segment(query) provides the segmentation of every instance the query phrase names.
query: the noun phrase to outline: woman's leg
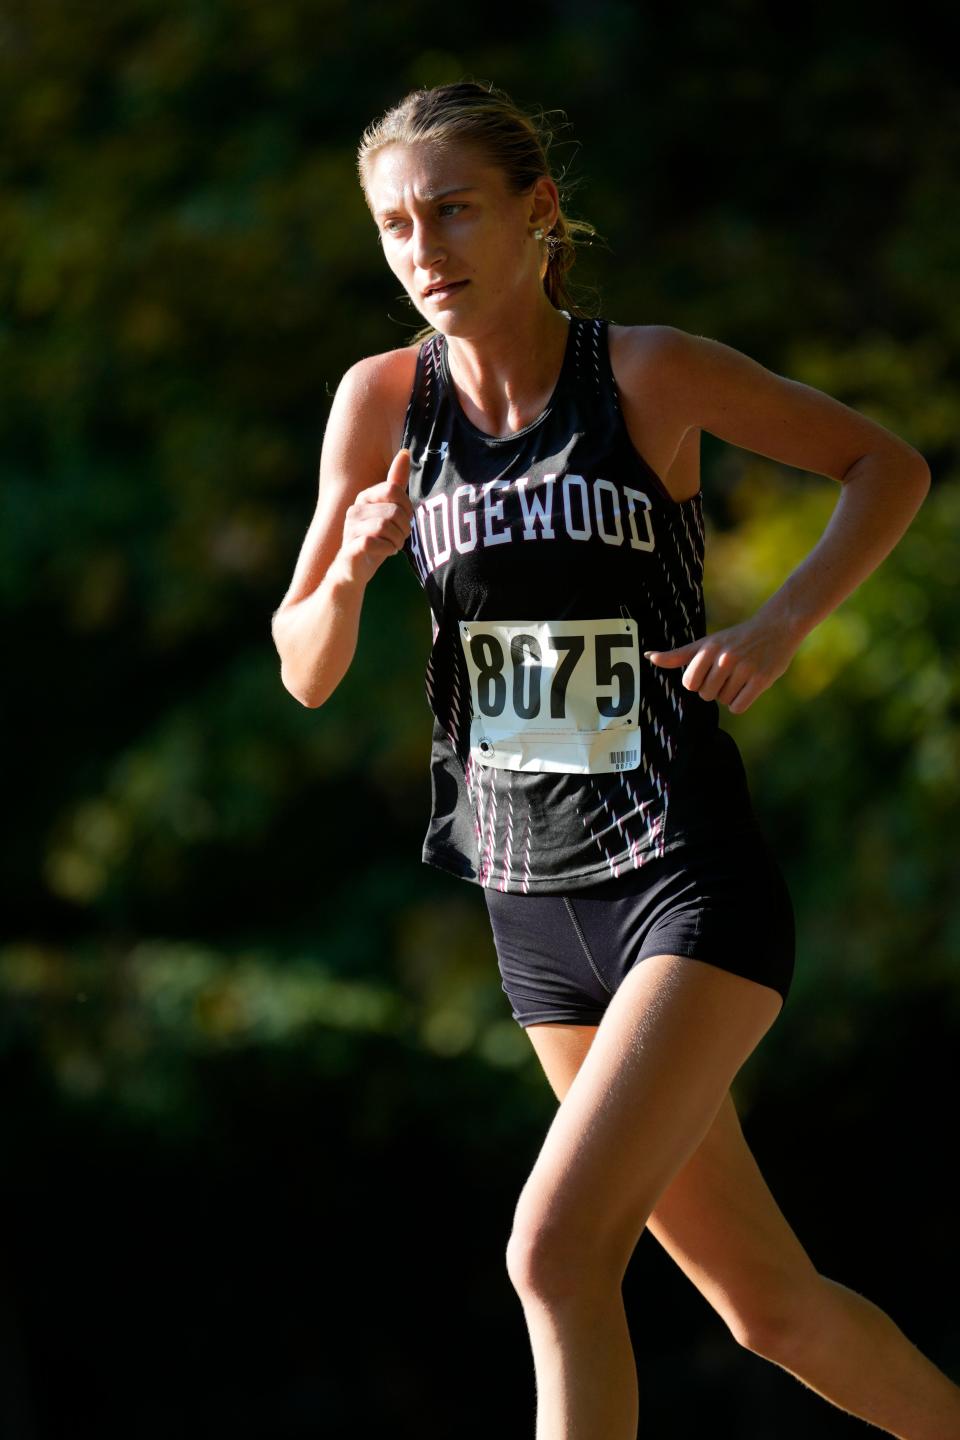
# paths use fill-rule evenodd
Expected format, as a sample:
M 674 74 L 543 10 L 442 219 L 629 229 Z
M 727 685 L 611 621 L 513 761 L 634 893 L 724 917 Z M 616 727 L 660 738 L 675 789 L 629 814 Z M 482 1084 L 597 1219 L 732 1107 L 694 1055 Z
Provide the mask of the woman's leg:
M 741 1345 L 781 1366 L 833 1404 L 904 1440 L 923 1440 L 960 1435 L 960 1388 L 931 1363 L 873 1303 L 817 1272 L 769 1190 L 743 1135 L 732 1097 L 728 1092 L 707 1135 L 658 1200 L 646 1226 L 716 1310 Z M 557 1098 L 562 1101 L 593 1040 L 597 1026 L 539 1024 L 526 1029 Z
M 697 960 L 673 955 L 649 956 L 631 970 L 611 999 L 591 1045 L 557 1111 L 518 1202 L 507 1253 L 508 1270 L 523 1305 L 533 1351 L 537 1388 L 537 1440 L 635 1440 L 638 1416 L 637 1375 L 621 1298 L 622 1277 L 637 1241 L 660 1196 L 706 1136 L 737 1072 L 779 1014 L 782 998 L 770 987 Z

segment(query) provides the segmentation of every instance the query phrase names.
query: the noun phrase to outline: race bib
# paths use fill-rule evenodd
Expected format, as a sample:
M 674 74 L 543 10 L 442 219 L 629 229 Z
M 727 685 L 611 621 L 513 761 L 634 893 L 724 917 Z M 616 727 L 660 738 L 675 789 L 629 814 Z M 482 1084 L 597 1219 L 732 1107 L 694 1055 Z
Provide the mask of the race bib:
M 460 636 L 470 678 L 472 706 L 471 751 L 476 763 L 510 770 L 598 773 L 635 769 L 641 761 L 641 735 L 639 727 L 640 665 L 637 624 L 632 618 L 524 622 L 460 621 Z

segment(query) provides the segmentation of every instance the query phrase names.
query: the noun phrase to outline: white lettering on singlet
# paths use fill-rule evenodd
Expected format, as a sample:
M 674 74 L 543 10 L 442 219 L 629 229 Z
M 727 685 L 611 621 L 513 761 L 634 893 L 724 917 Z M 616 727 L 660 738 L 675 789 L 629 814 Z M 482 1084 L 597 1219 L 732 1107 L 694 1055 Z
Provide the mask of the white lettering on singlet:
M 527 496 L 528 477 L 519 478 L 515 483 L 524 520 L 523 540 L 554 539 L 555 535 L 551 519 L 555 473 L 546 473 L 542 482 L 545 493 L 545 498 L 535 492 Z M 536 533 L 535 527 L 538 522 L 540 526 L 540 535 Z
M 592 532 L 587 494 L 587 487 L 585 479 L 581 475 L 567 474 L 562 483 L 564 515 L 567 532 L 571 539 L 583 541 L 591 538 Z M 582 525 L 575 524 L 571 511 L 571 492 L 574 486 L 578 487 L 580 492 L 579 504 L 582 518 Z
M 411 550 L 416 566 L 417 571 L 422 581 L 428 576 L 429 570 L 425 562 L 419 541 L 416 515 L 410 522 L 410 540 Z
M 623 540 L 623 529 L 620 516 L 619 499 L 616 486 L 609 480 L 598 478 L 593 483 L 594 503 L 596 515 L 598 532 L 605 543 L 621 546 Z M 612 536 L 606 530 L 601 497 L 603 493 L 609 493 L 612 498 L 612 513 L 615 526 L 615 532 Z
M 429 544 L 426 525 L 426 508 L 423 504 L 416 509 L 416 524 L 420 537 L 422 554 L 424 558 L 427 574 L 435 568 L 436 563 L 432 556 Z
M 531 484 L 530 477 L 488 481 L 478 486 L 461 482 L 450 495 L 442 491 L 417 504 L 411 526 L 411 550 L 421 580 L 452 557 L 454 550 L 463 556 L 478 548 L 512 542 L 516 536 L 505 514 L 506 493 L 512 485 L 518 498 L 522 527 L 517 530 L 524 541 L 553 541 L 562 532 L 571 540 L 588 541 L 594 537 L 605 545 L 621 547 L 626 537 L 632 550 L 653 551 L 655 547 L 650 497 L 643 492 L 598 476 L 591 483 L 579 474 L 564 474 L 555 501 L 556 473 L 547 473 Z
M 452 552 L 448 507 L 448 495 L 442 491 L 440 494 L 430 497 L 425 503 L 428 512 L 432 544 L 432 551 L 434 567 L 449 559 Z M 444 539 L 442 543 L 437 536 L 436 520 L 438 511 L 442 517 Z
M 508 480 L 492 480 L 483 484 L 482 488 L 484 503 L 484 543 L 487 547 L 495 544 L 511 542 L 512 536 L 509 528 L 501 531 L 493 531 L 491 527 L 494 518 L 504 519 L 503 500 L 493 503 L 491 499 L 492 490 L 496 486 L 503 490 L 508 489 L 512 482 Z
M 462 484 L 453 491 L 452 500 L 454 543 L 459 553 L 466 554 L 473 550 L 477 543 L 477 531 L 475 511 L 469 510 L 463 516 L 461 504 L 463 497 L 469 494 L 472 505 L 476 505 L 478 498 L 475 488 L 469 484 Z M 461 525 L 465 526 L 469 535 L 469 540 L 464 540 Z
M 631 548 L 651 551 L 656 547 L 650 518 L 651 501 L 645 493 L 637 491 L 625 485 L 623 489 L 628 501 L 628 515 L 631 532 Z M 642 540 L 638 534 L 634 503 L 637 500 L 641 502 L 644 508 L 642 512 L 646 530 L 646 537 Z

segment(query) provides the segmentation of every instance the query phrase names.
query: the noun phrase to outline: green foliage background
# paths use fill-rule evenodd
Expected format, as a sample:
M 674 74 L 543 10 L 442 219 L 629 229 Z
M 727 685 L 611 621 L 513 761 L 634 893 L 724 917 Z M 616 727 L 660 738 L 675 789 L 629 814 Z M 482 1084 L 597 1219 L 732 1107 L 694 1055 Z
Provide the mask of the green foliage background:
M 807 8 L 801 30 L 755 0 L 666 10 L 606 0 L 450 11 L 434 4 L 123 0 L 102 9 L 8 0 L 0 13 L 0 479 L 0 594 L 7 636 L 5 925 L 0 950 L 0 1031 L 9 1225 L 29 1243 L 7 1261 L 0 1322 L 6 1432 L 19 1437 L 66 1434 L 47 1364 L 87 1380 L 70 1434 L 144 1436 L 227 1422 L 235 1435 L 342 1434 L 418 1415 L 417 1434 L 485 1434 L 506 1405 L 531 1434 L 533 1385 L 519 1310 L 501 1263 L 513 1204 L 555 1105 L 503 995 L 480 891 L 420 865 L 428 807 L 427 613 L 408 567 L 384 565 L 367 593 L 356 662 L 330 704 L 307 712 L 283 689 L 269 627 L 312 513 L 325 415 L 340 375 L 357 357 L 403 343 L 420 323 L 384 266 L 352 167 L 362 127 L 411 87 L 469 75 L 501 85 L 526 107 L 563 108 L 554 155 L 573 183 L 570 205 L 606 237 L 578 262 L 584 291 L 609 318 L 707 333 L 874 416 L 923 451 L 935 484 L 894 554 L 803 644 L 788 673 L 743 716 L 721 715 L 743 750 L 756 805 L 789 878 L 800 924 L 797 975 L 787 1008 L 734 1086 L 749 1139 L 815 1264 L 871 1294 L 955 1377 L 960 1375 L 960 1330 L 934 1279 L 957 1262 L 945 1164 L 955 1123 L 960 998 L 958 600 L 957 348 L 960 337 L 960 94 L 936 12 L 893 18 L 862 6 Z M 738 1347 L 698 1296 L 673 1313 L 685 1283 L 644 1238 L 630 1270 L 649 1433 L 753 1433 L 853 1435 L 857 1425 Z M 835 486 L 703 437 L 709 628 L 750 614 L 815 543 L 836 500 Z M 479 1361 L 489 1379 L 464 1420 Z M 81 1294 L 93 1328 L 63 1303 Z M 418 1331 L 410 1330 L 409 1297 L 424 1304 Z

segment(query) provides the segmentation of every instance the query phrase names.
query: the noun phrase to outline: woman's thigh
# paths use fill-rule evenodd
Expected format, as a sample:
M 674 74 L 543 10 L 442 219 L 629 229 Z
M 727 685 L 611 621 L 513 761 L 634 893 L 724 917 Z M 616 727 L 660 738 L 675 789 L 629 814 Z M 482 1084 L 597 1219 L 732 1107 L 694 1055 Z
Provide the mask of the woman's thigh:
M 805 1295 L 815 1295 L 819 1275 L 811 1259 L 779 1207 L 744 1136 L 732 1096 L 728 1093 L 703 1141 L 659 1197 L 646 1227 L 725 1321 L 740 1343 L 748 1345 L 789 1330 Z
M 617 990 L 556 1113 L 518 1202 L 511 1239 L 511 1253 L 549 1276 L 559 1268 L 566 1286 L 584 1283 L 590 1275 L 622 1273 L 642 1231 L 661 1196 L 706 1137 L 726 1097 L 733 1077 L 778 1015 L 782 1000 L 771 988 L 725 970 L 680 956 L 662 955 L 635 967 Z
M 582 891 L 541 896 L 485 891 L 503 983 L 517 1021 L 530 1030 L 552 1084 L 563 1087 L 562 1103 L 518 1204 L 512 1248 L 543 1248 L 551 1233 L 569 1256 L 569 1239 L 580 1239 L 585 1260 L 594 1263 L 598 1246 L 623 1266 L 668 1187 L 678 1254 L 695 1219 L 679 1220 L 684 1190 L 678 1179 L 702 1144 L 705 1158 L 716 1153 L 706 1137 L 723 1132 L 728 1147 L 733 1137 L 722 1116 L 732 1078 L 780 1012 L 793 976 L 795 929 L 789 890 L 765 839 L 757 829 L 725 836 L 725 844 L 708 841 L 648 861 L 638 870 Z M 669 1250 L 668 1222 L 654 1218 L 650 1226 Z M 578 1035 L 595 1037 L 581 1054 Z
M 739 1342 L 749 1346 L 787 1326 L 807 1284 L 814 1289 L 819 1274 L 770 1191 L 744 1135 L 732 1094 L 728 1091 L 706 1135 L 657 1200 L 645 1226 L 726 1323 Z M 526 1029 L 547 1078 L 559 1100 L 563 1100 L 595 1037 L 597 1026 L 533 1024 Z

